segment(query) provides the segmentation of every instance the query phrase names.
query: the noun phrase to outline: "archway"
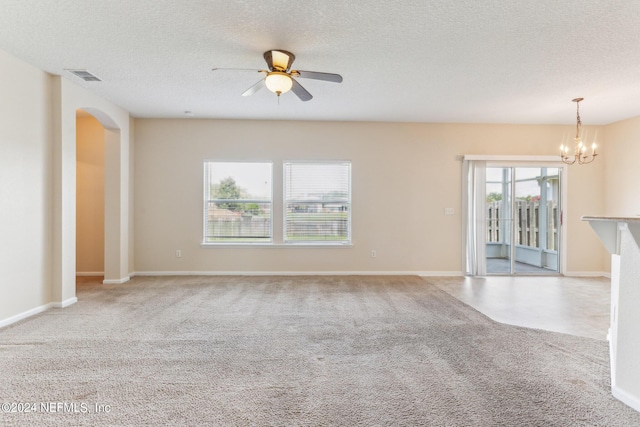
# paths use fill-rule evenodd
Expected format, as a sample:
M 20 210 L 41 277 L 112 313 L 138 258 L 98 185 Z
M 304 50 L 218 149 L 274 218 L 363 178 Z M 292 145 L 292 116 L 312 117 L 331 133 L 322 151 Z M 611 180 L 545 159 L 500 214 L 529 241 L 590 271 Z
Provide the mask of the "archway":
M 105 129 L 99 120 L 84 110 L 76 110 L 76 284 L 84 282 L 92 283 L 104 280 L 105 270 L 105 252 L 104 248 L 105 234 Z
M 130 143 L 131 123 L 129 113 L 59 76 L 54 76 L 52 96 L 54 107 L 52 116 L 53 136 L 53 178 L 52 182 L 53 198 L 52 220 L 53 226 L 52 282 L 51 295 L 56 306 L 65 307 L 77 301 L 76 290 L 76 111 L 81 109 L 95 117 L 104 128 L 105 156 L 105 197 L 104 283 L 123 283 L 129 280 L 129 272 L 133 262 L 130 258 L 129 211 L 131 188 L 129 178 L 131 172 L 129 159 L 131 147 Z
M 76 252 L 88 251 L 75 259 L 86 263 L 80 268 L 76 267 L 76 274 L 84 268 L 86 274 L 103 274 L 103 283 L 121 283 L 129 279 L 122 274 L 123 268 L 121 248 L 121 223 L 122 219 L 121 201 L 121 167 L 120 163 L 121 143 L 120 127 L 107 114 L 100 110 L 88 107 L 76 110 L 76 132 L 78 136 L 82 129 L 78 124 L 80 120 L 94 122 L 89 133 L 93 133 L 98 148 L 94 146 L 91 154 L 97 162 L 96 167 L 85 176 L 76 175 Z M 95 192 L 89 200 L 83 200 L 80 191 L 88 191 L 79 180 L 87 177 L 98 179 L 87 189 Z M 97 209 L 102 209 L 101 215 L 97 214 L 92 218 L 86 218 Z M 78 233 L 88 233 L 92 241 L 88 242 Z M 76 151 L 76 161 L 78 162 L 80 154 L 87 154 Z M 88 271 L 86 266 L 93 266 Z M 96 148 L 102 153 L 96 153 Z M 91 230 L 86 227 L 96 227 Z

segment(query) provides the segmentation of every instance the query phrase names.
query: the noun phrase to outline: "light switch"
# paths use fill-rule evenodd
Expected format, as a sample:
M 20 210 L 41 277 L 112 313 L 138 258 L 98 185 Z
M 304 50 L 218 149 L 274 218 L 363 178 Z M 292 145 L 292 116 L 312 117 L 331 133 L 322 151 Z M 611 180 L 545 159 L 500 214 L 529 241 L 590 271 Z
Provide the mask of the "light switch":
M 444 208 L 444 214 L 447 215 L 454 215 L 454 208 Z

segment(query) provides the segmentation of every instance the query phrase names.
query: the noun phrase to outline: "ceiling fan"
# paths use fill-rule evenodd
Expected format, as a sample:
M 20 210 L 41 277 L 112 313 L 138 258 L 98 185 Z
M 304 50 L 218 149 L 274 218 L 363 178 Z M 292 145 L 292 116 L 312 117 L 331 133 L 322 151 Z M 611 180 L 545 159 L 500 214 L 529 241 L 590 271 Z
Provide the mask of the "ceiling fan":
M 310 101 L 313 97 L 306 89 L 297 82 L 294 78 L 305 78 L 340 83 L 343 81 L 342 75 L 337 74 L 311 71 L 293 70 L 291 68 L 296 56 L 292 53 L 284 50 L 269 50 L 263 54 L 269 70 L 254 70 L 266 74 L 265 78 L 259 81 L 244 92 L 241 96 L 248 96 L 252 95 L 264 87 L 266 87 L 278 96 L 291 90 L 301 101 Z M 221 70 L 221 68 L 214 68 L 213 71 L 217 70 Z M 247 70 L 245 69 L 234 69 L 237 70 Z

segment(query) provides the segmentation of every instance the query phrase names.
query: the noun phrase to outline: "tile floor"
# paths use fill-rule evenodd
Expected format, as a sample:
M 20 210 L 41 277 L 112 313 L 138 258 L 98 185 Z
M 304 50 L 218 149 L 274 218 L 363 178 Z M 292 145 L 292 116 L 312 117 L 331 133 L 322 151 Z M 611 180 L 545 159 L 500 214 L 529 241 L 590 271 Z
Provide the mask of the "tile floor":
M 509 274 L 510 272 L 511 264 L 509 259 L 501 258 L 486 258 L 486 270 L 488 274 Z M 515 264 L 515 272 L 534 275 L 557 275 L 558 272 L 547 268 L 543 268 L 516 261 Z
M 556 276 L 487 276 L 485 277 L 453 277 L 425 278 L 429 282 L 433 283 L 441 289 L 493 319 L 499 322 L 605 340 L 608 332 L 610 315 L 610 278 L 584 278 Z

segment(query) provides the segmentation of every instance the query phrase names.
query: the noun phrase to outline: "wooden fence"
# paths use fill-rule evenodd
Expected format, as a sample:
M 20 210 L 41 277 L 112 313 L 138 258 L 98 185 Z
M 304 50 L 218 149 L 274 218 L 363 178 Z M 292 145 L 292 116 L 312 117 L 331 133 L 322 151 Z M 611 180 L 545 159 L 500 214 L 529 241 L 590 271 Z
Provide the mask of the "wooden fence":
M 536 200 L 516 200 L 516 207 L 515 217 L 516 225 L 516 244 L 520 245 L 557 251 L 558 247 L 558 231 L 559 227 L 558 220 L 559 217 L 558 212 L 557 202 L 553 201 L 546 202 L 546 236 L 540 236 L 540 202 Z M 505 218 L 501 201 L 487 202 L 486 206 L 487 234 L 487 243 L 508 243 L 505 239 L 510 226 L 509 218 Z M 541 238 L 546 239 L 546 245 L 541 245 Z

